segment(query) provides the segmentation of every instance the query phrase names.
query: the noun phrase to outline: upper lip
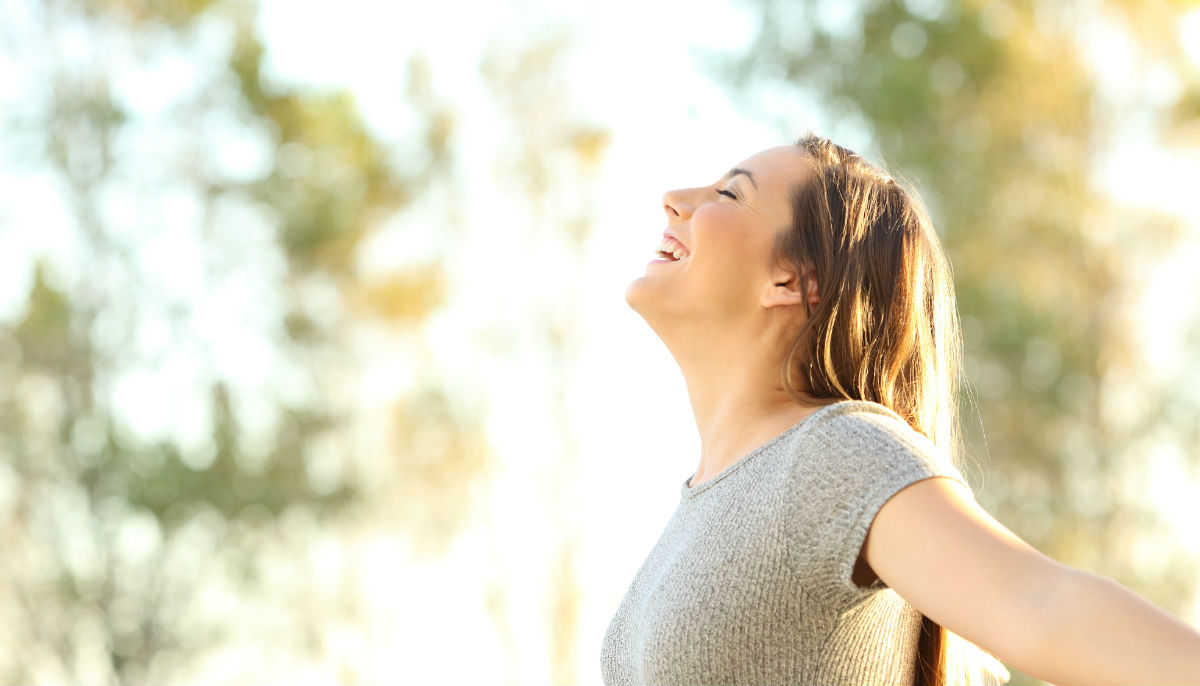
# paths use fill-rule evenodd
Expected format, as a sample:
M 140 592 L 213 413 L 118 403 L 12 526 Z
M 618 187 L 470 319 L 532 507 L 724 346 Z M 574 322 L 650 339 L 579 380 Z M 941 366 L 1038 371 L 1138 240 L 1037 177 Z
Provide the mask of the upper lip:
M 663 232 L 663 237 L 669 237 L 677 241 L 682 245 L 690 256 L 690 247 L 683 241 L 674 233 L 668 229 Z

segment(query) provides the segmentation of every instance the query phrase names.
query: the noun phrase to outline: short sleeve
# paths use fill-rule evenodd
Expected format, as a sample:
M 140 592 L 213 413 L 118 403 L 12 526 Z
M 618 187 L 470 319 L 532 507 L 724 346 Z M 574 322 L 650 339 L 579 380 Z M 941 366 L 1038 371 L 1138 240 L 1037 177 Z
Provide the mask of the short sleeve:
M 890 498 L 905 487 L 923 479 L 942 476 L 967 483 L 945 454 L 938 450 L 929 439 L 912 429 L 904 420 L 882 406 L 871 403 L 849 403 L 810 428 L 809 435 L 790 472 L 788 531 L 789 556 L 802 584 L 811 595 L 823 603 L 841 606 L 885 585 L 879 579 L 869 588 L 858 587 L 851 579 L 857 557 L 876 513 Z

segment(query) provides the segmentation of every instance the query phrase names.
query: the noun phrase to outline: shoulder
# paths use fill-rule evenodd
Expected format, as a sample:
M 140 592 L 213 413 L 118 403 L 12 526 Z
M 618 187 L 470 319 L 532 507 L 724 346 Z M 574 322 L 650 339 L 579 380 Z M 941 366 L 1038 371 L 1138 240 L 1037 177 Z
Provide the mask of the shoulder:
M 859 588 L 852 580 L 855 565 L 872 520 L 885 502 L 908 485 L 941 475 L 966 484 L 948 456 L 893 411 L 876 403 L 846 400 L 821 409 L 809 416 L 810 422 L 794 445 L 787 484 L 790 495 L 789 545 L 796 569 L 818 598 L 839 605 L 851 602 L 872 589 Z
M 940 456 L 939 451 L 930 439 L 914 429 L 894 411 L 878 403 L 868 401 L 851 400 L 835 403 L 814 413 L 811 417 L 810 435 L 824 443 L 851 451 L 874 450 L 885 448 L 936 456 Z
M 875 402 L 852 400 L 832 404 L 814 412 L 796 433 L 791 448 L 793 477 L 812 483 L 838 479 L 849 488 L 868 489 L 885 486 L 889 483 L 905 483 L 919 477 L 947 476 L 964 484 L 968 484 L 948 453 L 940 449 L 927 437 L 914 429 L 894 411 Z

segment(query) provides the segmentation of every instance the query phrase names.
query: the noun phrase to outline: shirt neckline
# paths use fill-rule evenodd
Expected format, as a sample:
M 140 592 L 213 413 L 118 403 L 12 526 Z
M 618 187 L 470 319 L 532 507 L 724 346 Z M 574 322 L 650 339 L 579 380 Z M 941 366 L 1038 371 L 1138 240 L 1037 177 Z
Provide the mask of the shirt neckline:
M 694 473 L 685 478 L 681 485 L 681 497 L 685 499 L 691 498 L 704 491 L 723 479 L 757 456 L 796 432 L 802 427 L 808 425 L 814 418 L 829 413 L 830 409 L 858 404 L 864 402 L 855 400 L 842 400 L 819 408 L 780 433 L 731 464 L 715 476 L 693 487 L 688 485 L 690 480 Z

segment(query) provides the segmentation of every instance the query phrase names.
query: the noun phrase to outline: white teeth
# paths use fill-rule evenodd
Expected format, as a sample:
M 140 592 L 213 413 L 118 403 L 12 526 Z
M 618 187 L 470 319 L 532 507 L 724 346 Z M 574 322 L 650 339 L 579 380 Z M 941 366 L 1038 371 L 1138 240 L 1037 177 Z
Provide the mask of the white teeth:
M 677 247 L 678 243 L 664 236 L 657 249 L 657 253 L 672 255 L 677 260 L 685 259 L 688 255 L 685 248 Z

